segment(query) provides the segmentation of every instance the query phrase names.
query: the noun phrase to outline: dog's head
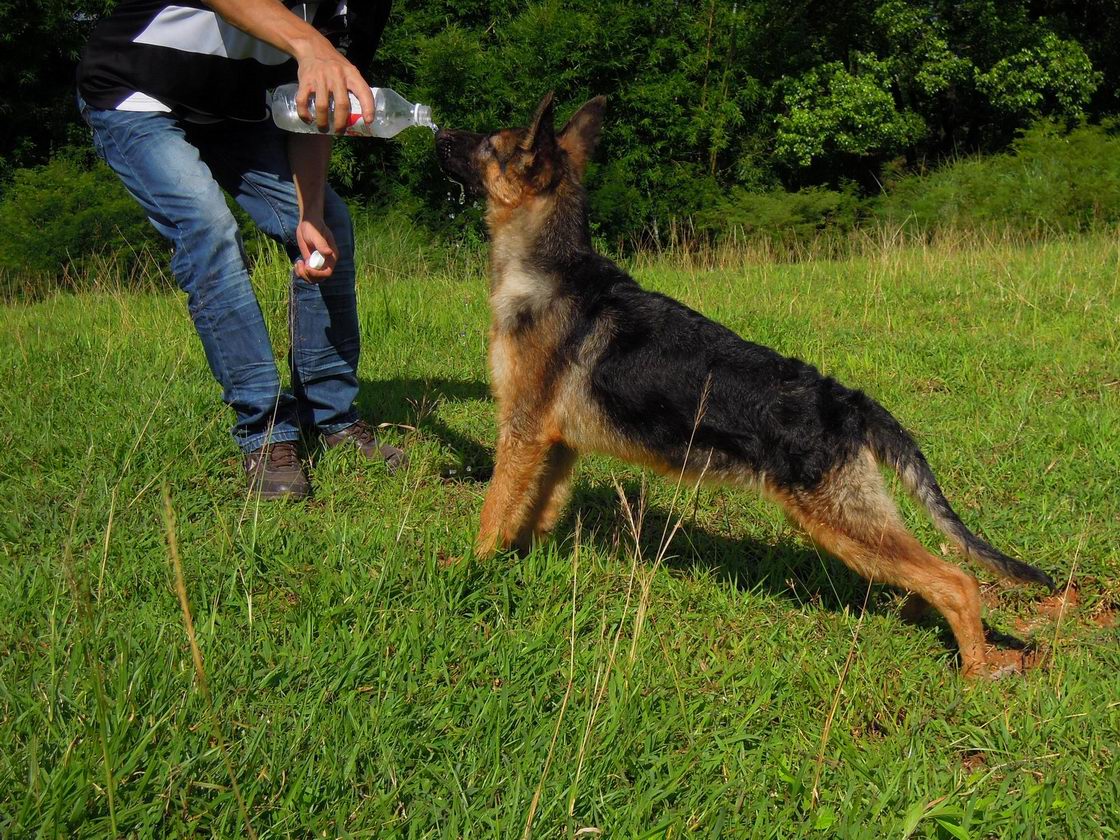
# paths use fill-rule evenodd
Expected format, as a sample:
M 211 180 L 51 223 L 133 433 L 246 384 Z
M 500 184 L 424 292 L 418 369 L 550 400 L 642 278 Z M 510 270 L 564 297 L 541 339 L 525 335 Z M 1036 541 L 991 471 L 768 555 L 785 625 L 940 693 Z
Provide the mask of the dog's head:
M 489 204 L 512 209 L 520 206 L 534 197 L 547 195 L 566 185 L 578 185 L 582 180 L 588 160 L 598 142 L 606 99 L 598 96 L 584 104 L 558 134 L 554 129 L 553 94 L 549 92 L 540 103 L 530 124 L 526 128 L 506 129 L 486 134 L 441 129 L 436 138 L 437 155 L 442 169 L 477 195 L 487 198 Z

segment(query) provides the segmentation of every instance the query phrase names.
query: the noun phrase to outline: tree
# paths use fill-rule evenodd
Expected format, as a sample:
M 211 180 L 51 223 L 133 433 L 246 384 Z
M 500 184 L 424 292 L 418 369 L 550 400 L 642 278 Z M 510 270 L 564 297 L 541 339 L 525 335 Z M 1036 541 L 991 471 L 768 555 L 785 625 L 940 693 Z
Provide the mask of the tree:
M 0 0 L 0 20 L 5 21 L 0 33 L 0 50 L 5 58 L 0 64 L 0 179 L 6 169 L 42 163 L 70 139 L 70 131 L 79 118 L 75 104 L 75 70 L 81 50 L 98 15 L 105 13 L 114 3 L 110 0 L 46 0 L 42 3 L 23 0 Z

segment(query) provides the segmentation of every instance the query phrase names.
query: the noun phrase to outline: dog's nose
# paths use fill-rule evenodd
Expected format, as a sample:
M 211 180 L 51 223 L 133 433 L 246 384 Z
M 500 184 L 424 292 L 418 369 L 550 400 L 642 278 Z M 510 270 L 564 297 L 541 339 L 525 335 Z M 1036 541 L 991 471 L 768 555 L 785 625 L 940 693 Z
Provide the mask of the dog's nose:
M 446 160 L 450 158 L 453 148 L 454 141 L 453 137 L 449 131 L 442 129 L 436 134 L 435 143 L 437 154 L 441 159 Z

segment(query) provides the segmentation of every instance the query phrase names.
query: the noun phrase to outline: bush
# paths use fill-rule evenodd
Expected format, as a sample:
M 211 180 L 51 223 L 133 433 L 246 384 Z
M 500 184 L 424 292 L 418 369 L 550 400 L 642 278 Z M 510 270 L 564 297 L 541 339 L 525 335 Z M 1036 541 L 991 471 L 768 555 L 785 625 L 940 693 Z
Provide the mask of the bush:
M 12 272 L 58 276 L 69 265 L 80 263 L 91 256 L 131 249 L 138 252 L 154 246 L 164 249 L 163 241 L 153 229 L 135 200 L 127 192 L 113 173 L 103 163 L 87 166 L 78 153 L 61 156 L 42 166 L 16 170 L 0 197 L 0 239 L 5 245 L 0 251 L 0 268 Z
M 710 209 L 696 215 L 697 230 L 718 236 L 725 233 L 743 234 L 747 237 L 783 246 L 805 244 L 823 235 L 845 235 L 853 230 L 867 214 L 866 203 L 857 196 L 854 190 L 840 191 L 816 187 L 789 193 L 779 189 L 763 193 L 754 193 L 736 189 Z
M 902 177 L 878 203 L 877 214 L 888 222 L 921 230 L 950 227 L 961 228 L 997 228 L 1029 233 L 1084 231 L 1096 227 L 1120 224 L 1120 140 L 1112 126 L 1081 126 L 1066 134 L 1055 123 L 1043 122 L 1023 133 L 1007 154 L 960 159 L 927 175 Z
M 893 155 L 915 143 L 927 130 L 922 118 L 913 112 L 899 109 L 891 92 L 892 81 L 887 63 L 858 53 L 854 57 L 855 73 L 849 72 L 841 62 L 825 63 L 784 84 L 780 99 L 786 112 L 778 115 L 775 148 L 776 156 L 792 168 L 808 167 L 817 160 L 843 156 L 874 157 Z

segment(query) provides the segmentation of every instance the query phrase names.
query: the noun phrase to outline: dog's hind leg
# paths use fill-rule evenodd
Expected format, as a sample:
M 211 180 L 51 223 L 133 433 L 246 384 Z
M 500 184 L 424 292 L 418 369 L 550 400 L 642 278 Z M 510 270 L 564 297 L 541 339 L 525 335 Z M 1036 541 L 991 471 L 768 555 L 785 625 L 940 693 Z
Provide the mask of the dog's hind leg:
M 957 567 L 935 557 L 907 530 L 872 461 L 868 458 L 861 458 L 835 470 L 821 485 L 810 492 L 778 495 L 791 513 L 815 542 L 866 579 L 910 590 L 938 610 L 949 623 L 958 645 L 963 673 L 967 676 L 982 675 L 987 669 L 978 584 L 974 578 Z

